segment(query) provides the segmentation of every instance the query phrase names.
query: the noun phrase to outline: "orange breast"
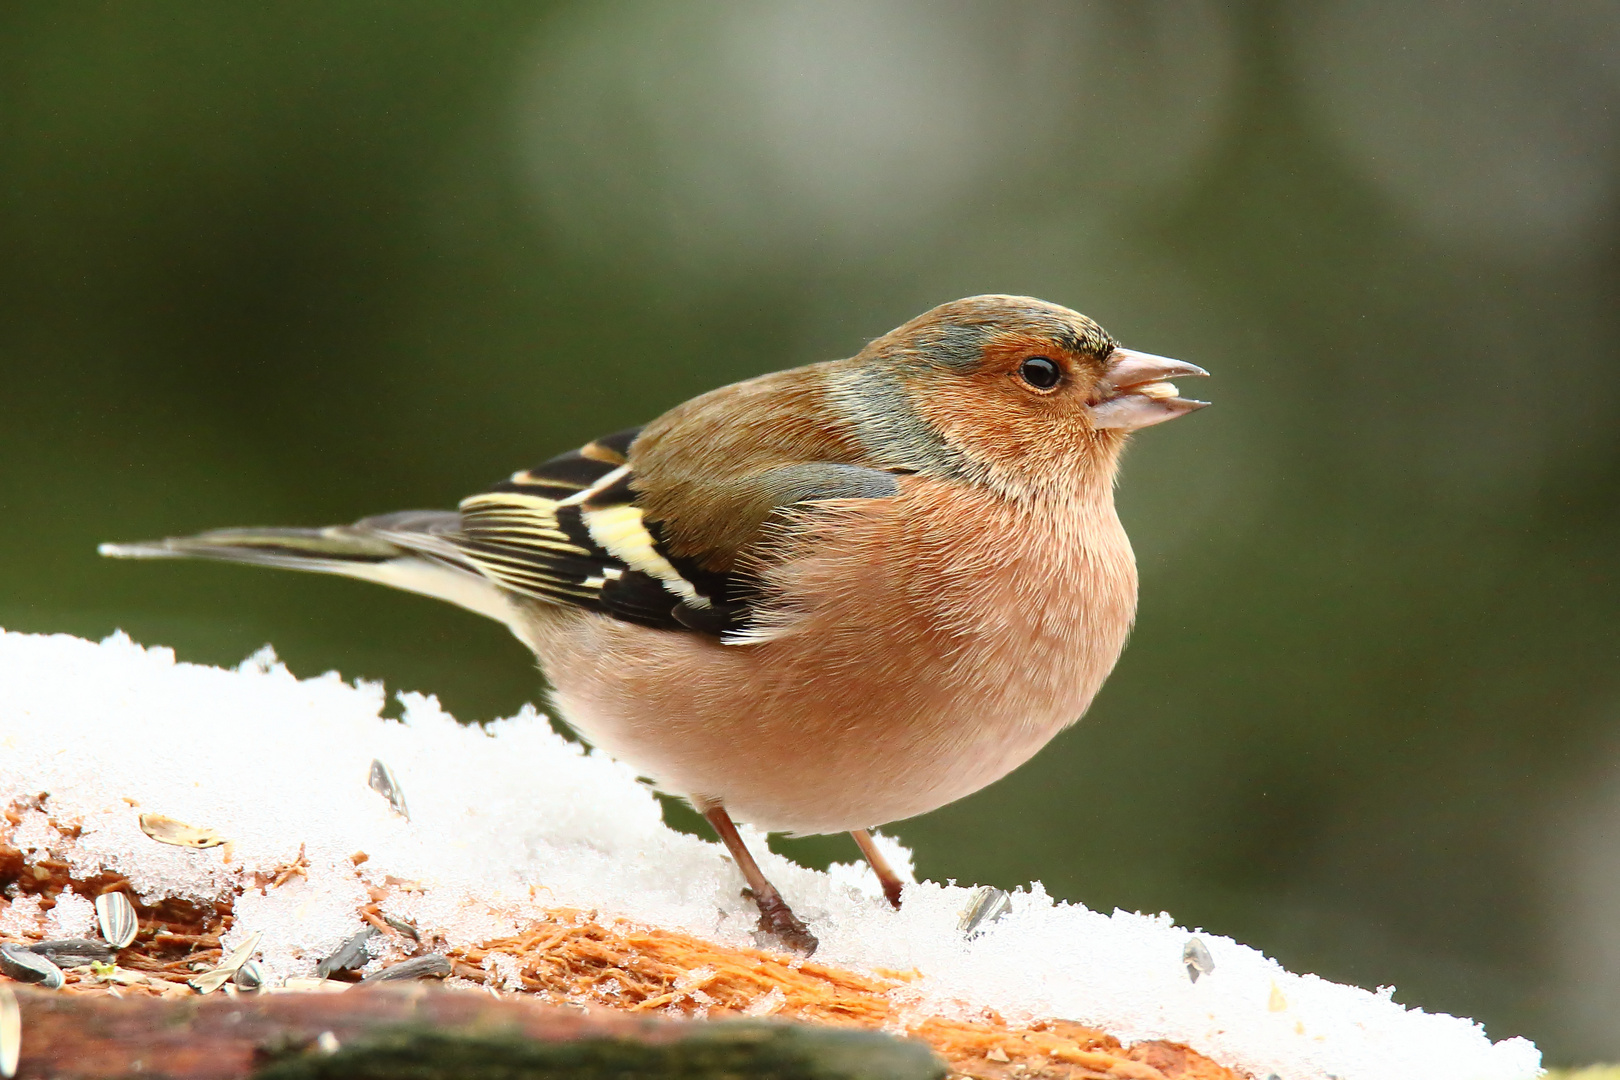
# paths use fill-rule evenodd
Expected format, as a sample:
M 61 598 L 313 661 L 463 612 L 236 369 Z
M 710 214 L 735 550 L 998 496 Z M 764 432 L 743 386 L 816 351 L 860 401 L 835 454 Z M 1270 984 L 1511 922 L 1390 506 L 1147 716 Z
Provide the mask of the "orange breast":
M 799 832 L 826 832 L 873 826 L 931 810 L 1004 776 L 1084 711 L 1119 657 L 1135 611 L 1135 563 L 1107 489 L 1061 491 L 1028 503 L 950 482 L 907 477 L 897 499 L 841 504 L 796 538 L 770 579 L 787 599 L 764 618 L 755 644 L 724 644 L 699 635 L 655 631 L 593 615 L 550 608 L 536 611 L 530 639 L 555 687 L 558 711 L 587 738 L 681 795 L 724 803 L 736 817 L 764 827 Z

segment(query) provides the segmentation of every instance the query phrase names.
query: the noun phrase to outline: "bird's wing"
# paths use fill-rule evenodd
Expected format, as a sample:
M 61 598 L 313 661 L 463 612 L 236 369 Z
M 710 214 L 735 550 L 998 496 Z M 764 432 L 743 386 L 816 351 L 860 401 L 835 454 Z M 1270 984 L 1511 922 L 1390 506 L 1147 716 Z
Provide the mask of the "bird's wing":
M 504 590 L 550 602 L 572 605 L 650 627 L 723 635 L 742 630 L 762 598 L 757 576 L 737 567 L 745 544 L 758 538 L 772 517 L 789 508 L 802 511 L 824 500 L 891 497 L 899 490 L 895 478 L 887 472 L 858 465 L 820 462 L 748 470 L 710 485 L 703 493 L 708 513 L 730 514 L 737 527 L 704 546 L 674 520 L 659 520 L 649 514 L 646 484 L 659 478 L 637 476 L 631 446 L 641 429 L 631 429 L 595 441 L 523 472 L 460 503 L 460 530 L 441 538 Z

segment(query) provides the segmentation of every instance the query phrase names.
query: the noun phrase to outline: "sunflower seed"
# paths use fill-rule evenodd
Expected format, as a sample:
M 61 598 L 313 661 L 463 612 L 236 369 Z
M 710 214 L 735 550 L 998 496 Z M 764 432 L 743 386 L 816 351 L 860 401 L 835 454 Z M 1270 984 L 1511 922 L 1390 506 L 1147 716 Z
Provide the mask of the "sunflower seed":
M 43 940 L 28 947 L 31 951 L 44 957 L 61 967 L 76 967 L 98 962 L 103 964 L 116 956 L 116 951 L 107 942 L 84 938 Z
M 0 985 L 0 1079 L 9 1080 L 15 1076 L 19 1062 L 22 1037 L 20 1007 L 14 992 L 7 985 Z
M 210 829 L 198 828 L 161 814 L 140 814 L 139 823 L 142 831 L 151 838 L 165 844 L 196 849 L 212 848 L 226 843 L 226 839 Z
M 385 914 L 382 917 L 385 923 L 395 930 L 414 941 L 420 941 L 420 933 L 414 925 Z
M 261 989 L 264 983 L 263 971 L 257 961 L 249 959 L 235 973 L 232 980 L 236 988 L 246 992 L 252 992 Z
M 452 967 L 448 959 L 442 955 L 434 953 L 408 959 L 366 976 L 361 980 L 361 984 L 389 981 L 408 980 L 445 976 L 451 973 Z
M 409 821 L 410 816 L 402 788 L 388 767 L 377 758 L 371 762 L 368 784 L 372 789 L 385 797 L 394 811 Z
M 1011 910 L 1011 901 L 1008 892 L 992 886 L 980 886 L 971 894 L 968 905 L 962 910 L 959 920 L 959 931 L 969 938 L 976 937 L 983 925 L 997 921 Z
M 95 904 L 99 928 L 102 935 L 115 949 L 123 949 L 133 941 L 139 929 L 138 915 L 128 897 L 123 892 L 109 892 L 96 897 Z
M 254 933 L 241 945 L 236 948 L 217 966 L 188 981 L 200 994 L 209 994 L 234 977 L 239 969 L 247 962 L 257 948 L 263 932 L 259 931 Z
M 1183 950 L 1182 961 L 1186 967 L 1190 980 L 1196 983 L 1201 975 L 1211 974 L 1215 969 L 1215 963 L 1209 951 L 1200 938 L 1194 936 L 1188 940 Z
M 18 944 L 0 945 L 0 972 L 20 982 L 38 983 L 48 989 L 54 990 L 63 987 L 65 979 L 62 970 L 50 960 Z
M 374 928 L 368 926 L 347 940 L 332 954 L 320 961 L 316 968 L 316 976 L 323 979 L 338 971 L 353 970 L 363 966 L 371 959 L 366 945 L 377 932 Z

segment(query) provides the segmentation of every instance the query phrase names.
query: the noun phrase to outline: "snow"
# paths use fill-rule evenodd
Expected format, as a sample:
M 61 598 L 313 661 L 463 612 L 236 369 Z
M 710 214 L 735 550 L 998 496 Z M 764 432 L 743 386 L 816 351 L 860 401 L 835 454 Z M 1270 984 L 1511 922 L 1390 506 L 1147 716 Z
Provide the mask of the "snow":
M 310 976 L 315 962 L 357 932 L 368 885 L 401 878 L 419 887 L 392 895 L 387 911 L 463 945 L 505 936 L 550 908 L 580 908 L 738 945 L 751 945 L 756 913 L 740 895 L 741 878 L 719 845 L 666 828 L 658 801 L 630 769 L 563 738 L 532 708 L 481 727 L 459 724 L 430 696 L 402 693 L 403 721 L 382 720 L 383 686 L 345 683 L 336 673 L 299 681 L 264 648 L 233 671 L 182 663 L 166 648 L 142 648 L 120 633 L 100 642 L 0 632 L 0 806 L 47 791 L 50 817 L 82 826 L 77 839 L 65 842 L 38 810 L 26 813 L 13 841 L 39 859 L 48 845 L 86 877 L 106 867 L 126 875 L 145 900 L 165 896 L 208 899 L 236 891 L 244 873 L 272 872 L 306 853 L 308 870 L 277 889 L 243 889 L 226 949 L 263 930 L 262 966 L 269 981 Z M 810 871 L 766 850 L 763 837 L 745 832 L 764 869 L 822 941 L 816 960 L 864 971 L 917 969 L 923 975 L 902 990 L 917 1015 L 993 1009 L 1012 1019 L 1065 1018 L 1101 1027 L 1125 1041 L 1178 1040 L 1236 1069 L 1284 1080 L 1529 1080 L 1539 1074 L 1540 1052 L 1524 1038 L 1491 1043 L 1478 1023 L 1397 1005 L 1391 987 L 1372 992 L 1290 972 L 1252 948 L 1198 929 L 1215 969 L 1193 983 L 1181 959 L 1190 935 L 1167 915 L 1105 914 L 1052 900 L 1038 883 L 1013 894 L 1010 913 L 967 940 L 957 925 L 971 890 L 928 882 L 907 885 L 902 911 L 891 910 L 864 864 Z M 197 851 L 153 842 L 138 827 L 141 813 L 160 813 L 227 837 L 225 846 Z M 89 902 L 74 897 L 45 916 L 52 936 L 82 936 L 94 924 Z M 409 821 L 367 784 L 373 759 L 385 762 L 409 803 Z M 41 925 L 38 902 L 24 896 L 0 911 L 0 933 Z M 885 838 L 891 861 L 910 878 L 909 852 Z

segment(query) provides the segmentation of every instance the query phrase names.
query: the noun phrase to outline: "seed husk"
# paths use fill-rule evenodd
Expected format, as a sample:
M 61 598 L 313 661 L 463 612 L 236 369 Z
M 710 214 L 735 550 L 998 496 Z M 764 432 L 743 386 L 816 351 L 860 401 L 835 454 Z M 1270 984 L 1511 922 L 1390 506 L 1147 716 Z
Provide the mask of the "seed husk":
M 452 965 L 446 957 L 433 953 L 408 959 L 366 976 L 361 981 L 362 985 L 376 982 L 410 980 L 448 976 L 452 970 Z
M 1200 938 L 1194 936 L 1188 940 L 1183 950 L 1182 961 L 1186 967 L 1190 981 L 1196 983 L 1201 975 L 1211 974 L 1215 968 L 1215 963 L 1209 951 Z
M 94 900 L 100 933 L 114 949 L 123 949 L 133 941 L 139 929 L 139 919 L 133 905 L 124 893 L 115 891 L 102 894 Z
M 371 958 L 366 944 L 378 933 L 373 927 L 367 926 L 358 933 L 345 941 L 334 953 L 323 959 L 316 965 L 316 976 L 325 979 L 335 972 L 356 969 L 365 965 Z
M 95 976 L 105 982 L 129 986 L 151 986 L 163 989 L 174 985 L 165 980 L 157 979 L 140 972 L 122 968 L 112 965 L 108 965 L 109 970 L 96 970 Z
M 22 1037 L 20 1007 L 14 992 L 7 985 L 0 985 L 0 1079 L 9 1080 L 15 1076 L 19 1062 Z
M 306 977 L 289 977 L 283 981 L 279 989 L 271 989 L 267 991 L 271 993 L 290 992 L 346 992 L 350 987 L 349 983 L 333 982 L 325 979 Z
M 17 944 L 0 945 L 0 972 L 18 981 L 38 984 L 52 990 L 59 989 L 64 985 L 65 979 L 62 970 L 49 959 Z
M 962 910 L 959 920 L 959 929 L 964 936 L 971 938 L 982 932 L 981 927 L 999 920 L 1011 910 L 1010 895 L 1004 890 L 991 886 L 980 886 L 971 894 L 968 905 Z
M 410 816 L 402 788 L 390 769 L 378 759 L 371 761 L 368 783 L 372 789 L 385 797 L 394 811 L 409 821 Z
M 225 844 L 227 839 L 211 829 L 195 827 L 162 814 L 149 813 L 140 815 L 139 822 L 142 831 L 151 838 L 161 843 L 194 849 L 207 849 Z
M 246 941 L 235 949 L 217 966 L 194 977 L 189 982 L 200 994 L 207 994 L 216 990 L 234 977 L 239 969 L 249 960 L 263 935 L 263 931 L 256 931 Z
M 61 967 L 72 967 L 107 962 L 116 955 L 116 950 L 106 942 L 87 938 L 45 940 L 29 946 L 30 951 L 45 957 Z
M 417 928 L 410 923 L 385 914 L 381 917 L 387 925 L 413 941 L 420 941 L 420 934 Z
M 247 992 L 253 992 L 262 988 L 264 983 L 263 971 L 258 962 L 249 958 L 235 973 L 232 980 L 237 989 Z

